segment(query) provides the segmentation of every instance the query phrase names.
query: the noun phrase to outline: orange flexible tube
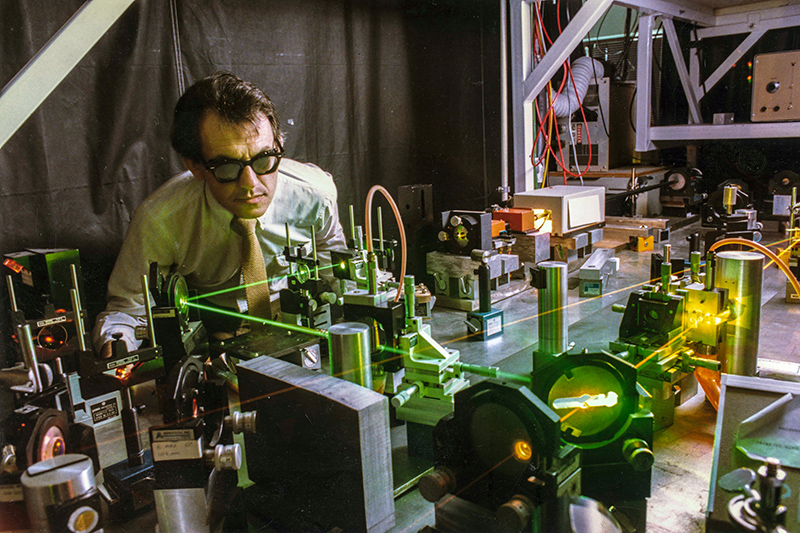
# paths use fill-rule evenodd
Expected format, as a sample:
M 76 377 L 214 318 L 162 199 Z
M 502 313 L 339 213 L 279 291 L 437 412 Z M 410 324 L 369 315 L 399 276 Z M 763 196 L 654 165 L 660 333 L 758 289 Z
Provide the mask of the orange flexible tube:
M 761 252 L 775 262 L 787 277 L 794 288 L 800 295 L 800 284 L 784 261 L 776 254 L 761 244 L 742 238 L 727 238 L 714 243 L 709 249 L 710 252 L 729 244 L 734 244 L 746 246 Z M 719 399 L 721 390 L 720 379 L 720 372 L 716 372 L 705 368 L 697 367 L 694 372 L 698 382 L 704 391 L 707 398 L 715 409 L 718 410 Z
M 712 405 L 714 409 L 718 411 L 719 400 L 721 392 L 720 372 L 701 367 L 696 367 L 694 373 L 699 385 L 700 385 L 704 392 L 706 397 Z
M 375 192 L 381 192 L 389 203 L 395 216 L 399 228 L 401 249 L 401 269 L 398 289 L 394 301 L 397 302 L 402 294 L 403 282 L 406 271 L 406 256 L 407 252 L 406 237 L 402 220 L 398 207 L 389 192 L 383 186 L 375 185 L 369 189 L 366 199 L 365 218 L 367 252 L 373 253 L 371 218 L 371 212 L 372 202 Z
M 737 244 L 747 246 L 759 251 L 774 261 L 786 276 L 796 292 L 800 295 L 800 284 L 784 261 L 773 252 L 761 244 L 745 239 L 736 237 L 723 239 L 713 244 L 708 251 L 713 251 L 722 246 L 729 244 Z
M 778 254 L 776 255 L 781 258 L 786 254 L 791 252 L 792 248 L 794 248 L 799 242 L 800 244 L 800 240 L 794 240 L 788 247 Z M 765 266 L 765 269 L 770 266 L 775 261 L 771 259 L 770 260 Z M 784 242 L 786 241 L 781 241 Z

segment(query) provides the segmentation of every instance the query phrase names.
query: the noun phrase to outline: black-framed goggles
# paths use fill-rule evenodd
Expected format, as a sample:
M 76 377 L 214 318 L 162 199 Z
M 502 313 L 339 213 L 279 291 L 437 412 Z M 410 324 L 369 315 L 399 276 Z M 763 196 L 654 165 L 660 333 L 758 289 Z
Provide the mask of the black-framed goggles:
M 277 170 L 281 159 L 284 155 L 284 151 L 280 141 L 277 141 L 277 148 L 265 151 L 260 153 L 248 161 L 224 158 L 219 158 L 205 163 L 205 168 L 210 171 L 218 182 L 223 183 L 229 183 L 238 180 L 245 166 L 250 166 L 257 175 L 262 175 L 269 174 Z

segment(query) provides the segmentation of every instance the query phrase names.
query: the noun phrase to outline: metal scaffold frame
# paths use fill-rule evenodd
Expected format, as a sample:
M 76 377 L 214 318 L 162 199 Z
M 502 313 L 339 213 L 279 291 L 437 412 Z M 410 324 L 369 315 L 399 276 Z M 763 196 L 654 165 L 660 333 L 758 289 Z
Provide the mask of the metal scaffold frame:
M 533 102 L 577 46 L 613 5 L 634 9 L 639 12 L 639 35 L 651 35 L 650 39 L 637 39 L 637 43 L 636 152 L 645 152 L 662 147 L 705 140 L 800 137 L 800 122 L 762 123 L 742 123 L 722 125 L 703 124 L 700 105 L 704 97 L 757 41 L 770 30 L 800 26 L 800 0 L 786 0 L 761 2 L 660 0 L 586 0 L 540 61 L 534 67 L 531 46 L 531 6 L 541 0 L 501 0 L 508 12 L 510 61 L 507 75 L 511 81 L 511 116 L 510 135 L 513 140 L 512 165 L 514 176 L 514 192 L 532 189 L 533 169 L 528 157 L 533 147 Z M 653 34 L 659 20 L 662 24 L 689 107 L 689 120 L 687 125 L 658 126 L 651 123 L 653 46 Z M 700 80 L 700 60 L 696 43 L 704 39 L 742 34 L 743 41 L 705 80 Z M 690 22 L 698 26 L 693 42 L 688 44 L 688 66 L 674 26 L 673 20 Z

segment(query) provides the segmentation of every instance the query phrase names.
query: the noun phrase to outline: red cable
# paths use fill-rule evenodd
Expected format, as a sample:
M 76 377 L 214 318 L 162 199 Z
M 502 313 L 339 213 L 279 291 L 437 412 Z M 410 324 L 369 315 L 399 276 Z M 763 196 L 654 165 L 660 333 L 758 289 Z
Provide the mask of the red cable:
M 593 153 L 592 151 L 591 138 L 585 113 L 577 89 L 568 59 L 564 64 L 565 72 L 562 82 L 544 117 L 540 117 L 538 106 L 534 105 L 540 124 L 534 139 L 531 160 L 533 166 L 538 166 L 544 159 L 549 151 L 553 156 L 557 164 L 562 168 L 565 186 L 568 174 L 573 177 L 580 177 L 589 170 Z M 581 112 L 589 146 L 589 155 L 586 168 L 582 171 L 577 168 L 578 174 L 569 171 L 565 160 L 558 129 L 556 127 L 556 137 L 559 149 L 559 155 L 554 152 L 549 137 L 545 143 L 546 148 L 538 160 L 534 162 L 535 149 L 539 136 L 543 131 L 544 126 L 553 110 L 554 103 L 561 94 L 567 79 L 569 77 Z M 541 18 L 540 5 L 536 4 L 536 9 L 542 32 L 552 46 L 553 42 L 548 35 Z M 560 16 L 560 0 L 557 1 L 557 23 L 560 35 L 562 31 Z M 539 25 L 535 25 L 534 30 L 535 44 L 538 48 L 538 35 Z

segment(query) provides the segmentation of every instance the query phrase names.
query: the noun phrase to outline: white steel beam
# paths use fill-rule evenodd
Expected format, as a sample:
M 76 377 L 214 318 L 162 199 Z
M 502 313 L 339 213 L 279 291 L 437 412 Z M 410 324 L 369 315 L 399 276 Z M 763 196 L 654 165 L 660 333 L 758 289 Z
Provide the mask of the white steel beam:
M 642 38 L 642 36 L 651 36 L 655 26 L 655 15 L 641 15 L 639 19 L 639 28 L 638 32 L 640 37 L 637 41 L 637 59 L 636 80 L 636 134 L 635 149 L 639 152 L 647 152 L 656 148 L 650 140 L 650 131 L 652 96 L 653 40 L 649 38 Z
M 574 16 L 530 75 L 523 82 L 524 103 L 532 102 L 545 87 L 571 53 L 580 43 L 585 36 L 611 6 L 614 0 L 587 0 Z
M 62 81 L 135 0 L 88 0 L 31 60 L 17 74 L 4 88 L 0 94 L 0 149 Z
M 754 10 L 741 11 L 736 13 L 718 14 L 714 27 L 698 29 L 698 38 L 704 38 L 748 32 L 756 28 L 771 29 L 790 27 L 800 25 L 796 19 L 800 12 L 800 4 L 795 0 L 782 6 L 770 8 L 766 7 L 757 8 L 757 3 L 749 5 Z
M 662 21 L 665 32 L 685 95 L 688 101 L 690 118 L 691 123 L 698 124 L 702 123 L 702 119 L 699 106 L 694 89 L 691 84 L 688 71 L 674 25 L 672 19 L 665 19 Z
M 800 14 L 783 18 L 766 20 L 761 20 L 757 22 L 751 22 L 732 25 L 697 29 L 697 40 L 708 38 L 740 34 L 756 31 L 763 31 L 800 26 Z
M 741 58 L 766 32 L 766 30 L 755 31 L 748 36 L 717 68 L 705 81 L 701 87 L 696 87 L 698 94 L 697 99 L 701 99 L 704 94 L 713 88 L 722 78 Z M 702 89 L 703 93 L 699 93 Z
M 708 7 L 700 6 L 695 2 L 693 3 L 687 0 L 674 0 L 670 1 L 662 0 L 616 0 L 615 4 L 623 7 L 635 9 L 642 14 L 653 14 L 675 19 L 687 21 L 703 26 L 711 26 L 716 23 L 716 19 L 713 9 Z
M 776 123 L 746 123 L 726 125 L 709 125 L 659 126 L 650 128 L 650 139 L 654 142 L 679 142 L 706 140 L 738 139 L 775 138 L 791 138 L 800 137 L 800 122 L 778 122 Z

